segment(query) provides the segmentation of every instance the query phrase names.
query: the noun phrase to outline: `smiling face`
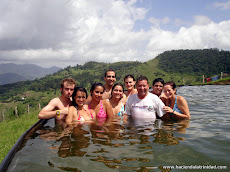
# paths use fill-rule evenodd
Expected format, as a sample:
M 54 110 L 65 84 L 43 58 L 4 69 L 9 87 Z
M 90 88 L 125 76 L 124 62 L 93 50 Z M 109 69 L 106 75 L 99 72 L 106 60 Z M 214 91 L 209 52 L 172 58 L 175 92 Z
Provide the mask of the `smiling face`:
M 134 89 L 134 88 L 136 82 L 132 79 L 134 78 L 126 78 L 125 81 L 125 85 L 128 90 L 130 90 Z
M 137 82 L 137 88 L 136 86 L 138 93 L 138 98 L 142 99 L 145 98 L 145 97 L 148 93 L 149 87 L 148 81 L 146 80 L 142 80 Z
M 118 85 L 116 86 L 115 86 L 112 92 L 112 97 L 116 98 L 117 99 L 121 99 L 123 96 L 123 90 L 122 86 Z
M 83 106 L 86 100 L 86 93 L 82 91 L 78 90 L 80 91 L 77 91 L 76 96 L 74 98 L 75 101 L 78 106 Z
M 164 94 L 165 94 L 167 98 L 173 98 L 171 97 L 175 96 L 176 92 L 176 89 L 173 89 L 171 85 L 165 85 L 164 88 Z
M 164 85 L 160 82 L 156 82 L 153 86 L 152 85 L 153 91 L 152 90 L 153 94 L 155 94 L 159 97 L 161 95 L 163 88 Z
M 113 71 L 108 71 L 106 75 L 106 77 L 104 77 L 104 79 L 106 83 L 106 85 L 111 86 L 113 86 L 115 81 L 116 81 L 116 79 L 115 72 Z
M 102 96 L 104 92 L 104 88 L 101 86 L 96 86 L 94 90 L 91 92 L 92 98 L 93 99 L 96 101 L 98 101 L 102 100 Z

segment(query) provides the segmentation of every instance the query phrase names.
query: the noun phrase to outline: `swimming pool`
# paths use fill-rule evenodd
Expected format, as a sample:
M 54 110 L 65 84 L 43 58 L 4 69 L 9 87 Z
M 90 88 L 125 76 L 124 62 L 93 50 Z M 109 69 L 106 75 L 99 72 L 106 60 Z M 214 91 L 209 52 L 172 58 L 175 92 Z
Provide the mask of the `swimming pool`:
M 183 171 L 194 168 L 201 169 L 206 168 L 206 171 L 214 171 L 210 168 L 223 168 L 217 171 L 228 171 L 230 168 L 230 151 L 229 147 L 230 143 L 230 120 L 229 116 L 230 108 L 229 106 L 230 102 L 228 95 L 230 91 L 230 86 L 186 86 L 178 88 L 178 94 L 185 97 L 189 105 L 191 116 L 191 121 L 171 122 L 167 123 L 157 120 L 152 122 L 140 121 L 131 121 L 126 124 L 116 121 L 111 125 L 100 125 L 93 123 L 88 123 L 80 124 L 74 127 L 67 127 L 63 124 L 56 124 L 54 119 L 47 120 L 43 125 L 41 125 L 27 137 L 15 155 L 6 171 L 167 171 L 166 168 L 176 171 Z

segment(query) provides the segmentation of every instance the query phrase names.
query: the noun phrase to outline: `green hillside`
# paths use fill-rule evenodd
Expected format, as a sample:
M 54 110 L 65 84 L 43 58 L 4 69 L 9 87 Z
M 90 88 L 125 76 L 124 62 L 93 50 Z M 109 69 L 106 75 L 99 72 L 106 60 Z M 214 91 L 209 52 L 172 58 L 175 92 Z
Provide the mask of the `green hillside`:
M 160 68 L 166 72 L 172 72 L 183 73 L 193 75 L 203 75 L 203 74 L 209 77 L 216 74 L 220 74 L 222 72 L 226 73 L 230 73 L 230 52 L 216 49 L 205 49 L 203 50 L 177 50 L 169 51 L 165 52 L 157 57 L 157 59 L 160 59 L 159 68 Z
M 219 72 L 230 73 L 230 51 L 220 51 L 216 49 L 212 49 L 208 50 L 176 50 L 164 52 L 155 58 L 146 62 L 142 63 L 136 61 L 132 62 L 103 63 L 95 62 L 88 62 L 83 65 L 77 65 L 73 67 L 67 67 L 51 75 L 46 76 L 46 77 L 30 81 L 19 82 L 0 86 L 0 106 L 1 112 L 8 116 L 13 116 L 14 112 L 14 107 L 17 106 L 18 108 L 19 115 L 25 113 L 28 105 L 33 110 L 38 110 L 38 103 L 43 107 L 54 97 L 60 95 L 60 84 L 61 80 L 67 77 L 72 77 L 77 81 L 77 85 L 86 87 L 88 92 L 93 82 L 100 82 L 104 83 L 104 74 L 106 70 L 113 69 L 116 71 L 117 81 L 123 83 L 123 79 L 125 75 L 130 74 L 134 75 L 136 77 L 143 75 L 147 76 L 151 85 L 152 82 L 155 78 L 160 77 L 167 81 L 173 81 L 178 85 L 184 85 L 202 84 L 202 74 L 206 77 L 212 77 L 221 73 Z

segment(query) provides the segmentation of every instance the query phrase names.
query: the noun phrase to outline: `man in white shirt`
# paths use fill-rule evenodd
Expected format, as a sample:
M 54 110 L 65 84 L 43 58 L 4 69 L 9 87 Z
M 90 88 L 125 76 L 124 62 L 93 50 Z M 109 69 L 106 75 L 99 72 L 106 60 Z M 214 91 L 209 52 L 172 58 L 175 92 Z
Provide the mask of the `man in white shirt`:
M 148 79 L 144 76 L 139 76 L 141 77 L 137 78 L 137 82 L 136 86 L 138 93 L 133 95 L 130 95 L 126 103 L 125 110 L 125 114 L 129 116 L 133 119 L 135 120 L 138 119 L 155 120 L 156 118 L 156 114 L 160 117 L 162 117 L 164 114 L 163 107 L 165 106 L 158 96 L 149 92 L 149 86 Z

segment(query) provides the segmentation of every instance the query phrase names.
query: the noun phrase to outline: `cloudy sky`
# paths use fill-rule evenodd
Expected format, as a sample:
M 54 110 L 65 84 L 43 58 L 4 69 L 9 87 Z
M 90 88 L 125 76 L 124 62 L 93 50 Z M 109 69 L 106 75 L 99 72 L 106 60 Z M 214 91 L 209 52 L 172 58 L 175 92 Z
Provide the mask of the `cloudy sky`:
M 144 62 L 154 58 L 159 54 L 165 51 L 175 49 L 193 49 L 216 48 L 226 50 L 230 50 L 230 0 L 0 0 L 0 63 L 35 64 L 45 67 L 58 66 L 62 68 L 91 61 L 104 62 L 131 61 L 135 60 Z

